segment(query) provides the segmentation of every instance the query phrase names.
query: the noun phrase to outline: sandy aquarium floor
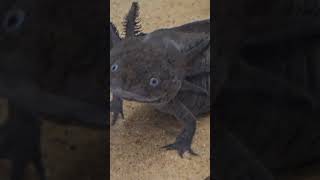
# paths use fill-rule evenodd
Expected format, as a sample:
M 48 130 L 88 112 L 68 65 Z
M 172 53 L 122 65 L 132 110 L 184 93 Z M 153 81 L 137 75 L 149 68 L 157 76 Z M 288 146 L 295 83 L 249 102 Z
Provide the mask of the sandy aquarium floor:
M 199 118 L 197 129 L 192 146 L 193 150 L 201 156 L 196 157 L 187 155 L 183 160 L 178 156 L 176 151 L 167 151 L 160 148 L 165 145 L 174 142 L 176 136 L 182 128 L 181 124 L 174 118 L 159 112 L 146 105 L 137 103 L 125 102 L 124 112 L 125 114 L 125 120 L 120 119 L 115 126 L 111 127 L 110 138 L 110 154 L 111 158 L 110 165 L 111 180 L 203 180 L 210 175 L 210 115 Z M 210 17 L 210 0 L 139 0 L 141 24 L 144 32 L 150 32 L 158 28 L 171 27 L 197 20 L 206 19 Z M 119 31 L 123 33 L 121 22 L 131 6 L 132 0 L 111 0 L 110 4 L 111 14 L 111 21 L 117 26 Z

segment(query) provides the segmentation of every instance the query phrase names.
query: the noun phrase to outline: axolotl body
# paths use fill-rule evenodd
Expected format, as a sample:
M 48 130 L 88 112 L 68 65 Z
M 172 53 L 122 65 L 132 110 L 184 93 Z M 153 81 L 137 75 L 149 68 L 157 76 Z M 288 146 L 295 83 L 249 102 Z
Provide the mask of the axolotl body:
M 117 120 L 118 114 L 123 114 L 122 100 L 136 101 L 149 104 L 161 111 L 173 115 L 177 119 L 183 122 L 184 126 L 183 130 L 177 137 L 175 142 L 163 147 L 169 150 L 177 150 L 181 158 L 186 151 L 195 156 L 196 154 L 191 148 L 192 140 L 196 130 L 196 124 L 197 116 L 205 113 L 210 112 L 210 33 L 193 32 L 190 30 L 183 31 L 183 27 L 191 27 L 183 25 L 177 28 L 165 29 L 161 29 L 147 34 L 141 33 L 137 33 L 137 23 L 129 23 L 136 20 L 138 5 L 134 3 L 127 17 L 126 30 L 127 35 L 125 39 L 121 39 L 118 34 L 114 25 L 110 24 L 112 47 L 110 54 L 110 86 L 113 97 L 111 104 L 111 110 L 114 116 L 114 122 Z M 207 20 L 209 24 L 211 20 Z

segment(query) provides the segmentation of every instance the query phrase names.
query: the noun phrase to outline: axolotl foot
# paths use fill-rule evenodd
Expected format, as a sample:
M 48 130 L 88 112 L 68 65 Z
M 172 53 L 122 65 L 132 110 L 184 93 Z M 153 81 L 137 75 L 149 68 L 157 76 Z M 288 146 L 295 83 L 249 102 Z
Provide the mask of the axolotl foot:
M 189 152 L 191 155 L 198 156 L 198 154 L 194 152 L 191 148 L 191 141 L 189 141 L 189 140 L 185 138 L 180 138 L 182 137 L 178 136 L 176 141 L 175 142 L 175 143 L 164 146 L 161 148 L 165 148 L 167 150 L 177 150 L 177 151 L 181 158 L 183 158 L 183 154 L 186 152 Z
M 114 125 L 118 119 L 119 115 L 120 114 L 124 120 L 123 107 L 123 100 L 120 98 L 116 96 L 114 96 L 113 95 L 112 100 L 110 104 L 110 112 L 112 112 L 113 113 L 112 118 L 111 126 L 112 125 Z

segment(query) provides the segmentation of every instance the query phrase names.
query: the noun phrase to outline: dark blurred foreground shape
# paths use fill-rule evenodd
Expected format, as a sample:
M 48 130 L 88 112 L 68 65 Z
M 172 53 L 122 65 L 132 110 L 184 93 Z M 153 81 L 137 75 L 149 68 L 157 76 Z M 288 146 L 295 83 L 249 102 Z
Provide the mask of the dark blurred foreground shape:
M 26 1 L 19 0 L 15 1 L 4 0 L 0 2 L 0 96 L 8 99 L 9 116 L 0 127 L 0 157 L 12 160 L 11 173 L 11 180 L 18 180 L 24 178 L 23 171 L 29 162 L 33 162 L 42 180 L 46 179 L 41 156 L 40 141 L 41 136 L 40 129 L 42 118 L 46 118 L 65 125 L 77 125 L 102 129 L 107 129 L 107 109 L 104 102 L 107 97 L 106 86 L 106 35 L 105 29 L 106 21 L 106 2 L 102 1 L 93 2 L 89 1 L 36 0 Z
M 105 111 L 106 85 L 106 69 L 105 65 L 106 51 L 105 12 L 104 3 L 101 2 L 93 3 L 86 1 L 42 1 L 34 0 L 27 3 L 23 1 L 9 2 L 2 1 L 1 11 L 2 21 L 0 44 L 0 95 L 6 97 L 15 104 L 22 106 L 33 112 L 65 118 L 72 118 L 101 126 L 106 122 L 96 114 L 102 115 L 101 111 Z M 9 18 L 9 22 L 4 21 Z M 89 119 L 90 116 L 94 117 Z
M 215 85 L 213 90 L 218 93 L 214 102 L 214 113 L 215 117 L 214 132 L 214 158 L 216 170 L 214 174 L 222 180 L 244 179 L 281 179 L 289 174 L 293 175 L 312 165 L 319 164 L 320 158 L 320 108 L 319 103 L 320 87 L 319 34 L 320 30 L 319 1 L 306 1 L 302 0 L 258 1 L 249 0 L 245 1 L 224 0 L 216 2 L 213 12 L 216 18 L 214 26 L 216 30 L 214 46 L 213 68 L 216 73 L 213 80 Z M 316 175 L 320 172 L 312 172 Z

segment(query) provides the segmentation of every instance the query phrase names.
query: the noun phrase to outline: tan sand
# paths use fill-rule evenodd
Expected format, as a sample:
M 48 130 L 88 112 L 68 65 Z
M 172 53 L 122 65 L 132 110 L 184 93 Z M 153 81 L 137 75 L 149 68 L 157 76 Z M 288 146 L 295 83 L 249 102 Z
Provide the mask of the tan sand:
M 186 154 L 186 157 L 182 159 L 178 156 L 176 151 L 167 151 L 160 148 L 165 145 L 174 142 L 176 136 L 182 127 L 176 119 L 172 117 L 156 111 L 146 105 L 135 103 L 125 102 L 124 112 L 125 114 L 125 120 L 119 120 L 115 126 L 111 128 L 110 137 L 111 156 L 110 167 L 111 180 L 203 180 L 210 175 L 210 115 L 200 118 L 192 146 L 193 150 L 201 156 L 197 157 Z M 141 24 L 144 32 L 149 32 L 158 28 L 171 27 L 197 20 L 206 19 L 210 17 L 210 0 L 139 0 Z M 123 32 L 121 22 L 131 6 L 132 1 L 124 0 L 111 0 L 110 8 L 111 10 L 111 21 L 114 22 L 120 32 Z

